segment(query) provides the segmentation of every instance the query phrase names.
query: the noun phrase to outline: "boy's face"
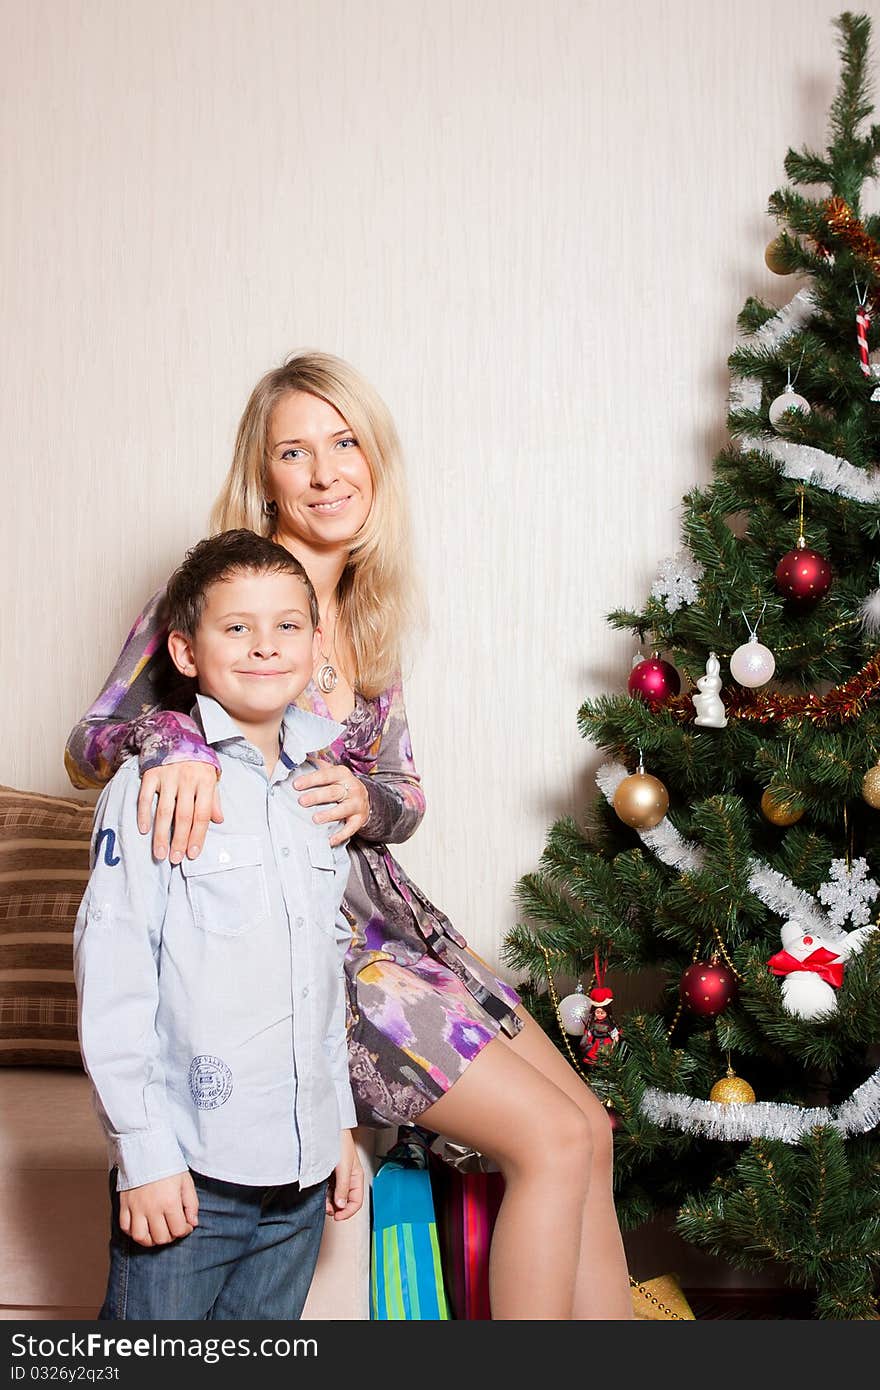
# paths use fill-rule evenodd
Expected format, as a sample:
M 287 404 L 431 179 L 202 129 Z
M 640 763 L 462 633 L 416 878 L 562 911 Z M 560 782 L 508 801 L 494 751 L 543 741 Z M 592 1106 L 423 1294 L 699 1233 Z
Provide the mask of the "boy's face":
M 179 671 L 197 678 L 200 692 L 216 699 L 231 716 L 252 723 L 280 716 L 288 704 L 296 699 L 311 679 L 319 648 L 320 634 L 312 626 L 306 587 L 295 575 L 283 572 L 259 573 L 241 572 L 211 586 L 207 592 L 201 622 L 192 641 L 179 633 L 169 634 L 169 649 Z

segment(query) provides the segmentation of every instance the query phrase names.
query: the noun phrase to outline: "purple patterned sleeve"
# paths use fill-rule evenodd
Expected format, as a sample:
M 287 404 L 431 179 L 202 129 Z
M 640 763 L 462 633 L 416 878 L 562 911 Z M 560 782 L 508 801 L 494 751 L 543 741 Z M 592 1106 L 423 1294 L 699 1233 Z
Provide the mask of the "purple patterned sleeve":
M 196 723 L 187 714 L 194 697 L 194 685 L 180 677 L 169 657 L 166 644 L 167 628 L 163 614 L 164 589 L 154 595 L 131 629 L 115 666 L 97 699 L 72 730 L 65 751 L 65 766 L 74 787 L 100 787 L 108 781 L 126 756 L 139 755 L 141 774 L 150 768 L 179 761 L 207 762 L 220 771 L 215 753 L 205 742 Z
M 414 833 L 425 813 L 425 800 L 414 762 L 400 678 L 377 699 L 359 706 L 366 714 L 371 708 L 375 713 L 377 728 L 366 746 L 360 741 L 357 755 L 352 757 L 350 748 L 338 747 L 339 756 L 352 767 L 367 790 L 370 804 L 370 816 L 358 834 L 361 839 L 372 842 L 401 843 Z M 348 722 L 350 733 L 357 737 L 356 723 L 350 718 Z

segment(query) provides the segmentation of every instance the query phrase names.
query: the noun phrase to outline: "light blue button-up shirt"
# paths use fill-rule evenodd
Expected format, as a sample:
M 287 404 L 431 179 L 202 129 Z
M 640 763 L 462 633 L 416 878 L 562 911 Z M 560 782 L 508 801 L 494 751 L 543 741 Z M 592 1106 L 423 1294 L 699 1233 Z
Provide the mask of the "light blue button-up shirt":
M 123 764 L 96 804 L 91 877 L 75 923 L 74 952 L 82 1052 L 122 1190 L 190 1169 L 206 1175 L 244 1185 L 314 1184 L 329 1176 L 340 1156 L 340 1130 L 357 1124 L 348 1075 L 343 961 L 352 933 L 340 907 L 349 869 L 346 849 L 328 844 L 339 823 L 313 824 L 314 807 L 302 808 L 292 783 L 308 753 L 337 739 L 342 726 L 290 705 L 282 722 L 280 760 L 269 778 L 261 755 L 217 702 L 200 694 L 194 712 L 222 764 L 223 824 L 211 824 L 201 856 L 175 866 L 152 859 L 151 838 L 137 830 L 136 806 L 140 785 L 137 758 Z

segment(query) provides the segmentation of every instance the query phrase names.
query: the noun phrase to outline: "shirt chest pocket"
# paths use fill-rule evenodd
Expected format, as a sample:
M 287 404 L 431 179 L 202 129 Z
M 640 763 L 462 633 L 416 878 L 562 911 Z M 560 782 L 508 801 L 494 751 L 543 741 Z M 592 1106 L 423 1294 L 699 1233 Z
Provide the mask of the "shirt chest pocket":
M 310 891 L 314 898 L 315 916 L 322 930 L 331 936 L 335 936 L 335 924 L 337 889 L 336 884 L 336 863 L 332 847 L 326 838 L 307 841 L 307 851 L 309 863 L 309 881 Z
M 262 846 L 259 837 L 244 835 L 209 835 L 202 853 L 194 860 L 183 859 L 180 866 L 186 884 L 187 898 L 194 922 L 203 931 L 226 936 L 239 936 L 266 920 L 269 912 L 269 901 L 262 857 Z

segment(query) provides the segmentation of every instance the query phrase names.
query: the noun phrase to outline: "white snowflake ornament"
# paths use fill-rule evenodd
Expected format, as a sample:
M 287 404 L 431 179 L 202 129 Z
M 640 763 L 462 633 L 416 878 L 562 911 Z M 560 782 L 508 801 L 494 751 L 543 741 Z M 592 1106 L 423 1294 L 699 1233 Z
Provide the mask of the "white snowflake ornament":
M 845 859 L 833 860 L 830 867 L 830 879 L 819 887 L 818 898 L 829 909 L 828 920 L 831 925 L 841 927 L 848 917 L 855 926 L 867 924 L 870 919 L 870 904 L 880 891 L 880 886 L 868 876 L 869 868 L 867 860 L 862 857 L 853 860 L 849 868 Z
M 698 584 L 704 573 L 704 567 L 692 558 L 688 550 L 683 548 L 661 565 L 658 577 L 652 586 L 651 593 L 654 598 L 662 599 L 667 610 L 671 614 L 676 612 L 680 607 L 695 602 L 699 594 Z

